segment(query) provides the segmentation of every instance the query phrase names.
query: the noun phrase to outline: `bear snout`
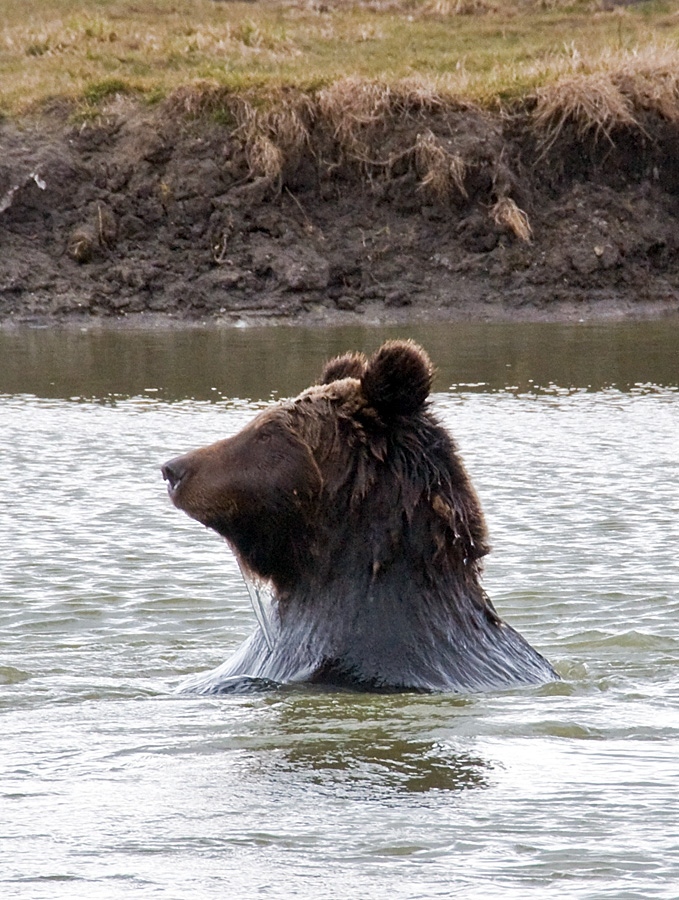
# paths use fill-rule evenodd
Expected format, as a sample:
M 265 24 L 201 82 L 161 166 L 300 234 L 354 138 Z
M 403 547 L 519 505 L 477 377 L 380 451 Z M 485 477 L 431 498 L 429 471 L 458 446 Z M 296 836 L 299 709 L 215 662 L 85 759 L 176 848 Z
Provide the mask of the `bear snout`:
M 187 467 L 183 457 L 178 457 L 173 459 L 161 466 L 161 472 L 164 479 L 167 483 L 168 488 L 168 492 L 172 498 L 182 481 L 185 477 L 187 472 Z

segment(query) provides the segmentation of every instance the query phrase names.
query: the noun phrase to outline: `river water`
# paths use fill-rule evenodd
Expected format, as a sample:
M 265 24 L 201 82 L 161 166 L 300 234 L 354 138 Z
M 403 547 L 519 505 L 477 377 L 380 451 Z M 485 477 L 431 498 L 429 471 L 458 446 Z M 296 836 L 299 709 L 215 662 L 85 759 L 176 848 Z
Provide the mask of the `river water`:
M 4 898 L 287 898 L 357 900 L 433 898 L 673 898 L 679 893 L 679 322 L 597 325 L 463 325 L 410 328 L 439 365 L 433 406 L 455 435 L 486 510 L 493 546 L 484 583 L 500 613 L 556 664 L 564 682 L 541 688 L 474 696 L 356 695 L 299 689 L 219 699 L 173 694 L 184 676 L 218 665 L 256 624 L 241 577 L 223 542 L 171 507 L 157 467 L 173 455 L 232 433 L 274 398 L 297 393 L 315 379 L 325 358 L 346 349 L 371 349 L 405 329 L 118 331 L 0 331 L 0 894 Z

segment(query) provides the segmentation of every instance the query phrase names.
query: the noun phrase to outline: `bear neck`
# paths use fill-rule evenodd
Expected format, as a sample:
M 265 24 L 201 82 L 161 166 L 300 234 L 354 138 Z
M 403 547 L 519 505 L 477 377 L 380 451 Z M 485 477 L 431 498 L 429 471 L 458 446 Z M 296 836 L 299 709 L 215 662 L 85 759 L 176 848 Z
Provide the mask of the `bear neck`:
M 324 485 L 313 514 L 304 522 L 303 540 L 290 540 L 289 545 L 304 545 L 304 557 L 290 560 L 288 569 L 270 573 L 276 590 L 272 614 L 273 648 L 269 647 L 261 631 L 257 631 L 218 672 L 218 678 L 245 676 L 280 683 L 307 682 L 357 690 L 481 690 L 544 682 L 557 677 L 549 665 L 520 635 L 500 620 L 480 584 L 480 561 L 487 551 L 485 524 L 478 500 L 450 438 L 427 413 L 406 422 L 394 422 L 387 431 L 366 423 L 362 431 L 351 421 L 339 442 L 320 442 L 329 448 L 327 456 L 317 461 Z M 351 448 L 342 455 L 336 447 Z
M 279 602 L 283 616 L 294 609 L 296 615 L 323 620 L 334 613 L 342 620 L 360 623 L 368 617 L 387 616 L 396 609 L 411 610 L 413 616 L 420 617 L 420 609 L 426 609 L 427 620 L 438 607 L 445 616 L 470 604 L 494 613 L 480 585 L 480 567 L 465 545 L 460 546 L 440 534 L 440 529 L 430 522 L 426 503 L 422 503 L 408 518 L 396 509 L 388 513 L 367 508 L 363 512 L 366 522 L 357 521 L 357 515 L 346 517 L 344 523 L 333 521 L 313 547 L 296 583 L 280 593 Z
M 520 635 L 498 618 L 472 570 L 460 579 L 448 570 L 436 581 L 413 573 L 413 566 L 403 556 L 375 574 L 361 565 L 361 553 L 346 552 L 329 579 L 307 578 L 274 603 L 272 619 L 273 649 L 268 646 L 261 631 L 257 631 L 220 672 L 220 676 L 244 676 L 276 683 L 309 683 L 333 688 L 368 691 L 475 691 L 499 689 L 525 684 L 541 684 L 557 677 L 549 665 Z
M 275 665 L 269 675 L 285 675 L 281 680 L 301 680 L 361 689 L 446 689 L 453 674 L 441 670 L 440 647 L 471 647 L 481 639 L 491 641 L 491 632 L 498 631 L 499 619 L 481 588 L 478 565 L 473 559 L 463 558 L 449 546 L 437 551 L 429 520 L 429 504 L 422 503 L 408 521 L 404 516 L 375 516 L 375 510 L 363 510 L 370 528 L 357 527 L 356 513 L 343 524 L 333 521 L 312 553 L 313 562 L 294 586 L 278 594 L 277 624 L 281 646 L 299 648 L 294 660 L 287 658 L 284 665 L 299 669 L 276 673 Z

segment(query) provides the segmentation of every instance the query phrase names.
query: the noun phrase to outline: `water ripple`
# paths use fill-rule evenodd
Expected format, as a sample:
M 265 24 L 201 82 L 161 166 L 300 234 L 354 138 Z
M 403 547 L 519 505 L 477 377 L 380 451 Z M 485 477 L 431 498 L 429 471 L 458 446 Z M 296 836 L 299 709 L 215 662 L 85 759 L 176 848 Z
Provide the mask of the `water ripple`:
M 562 389 L 485 392 L 461 388 L 435 397 L 434 409 L 455 434 L 487 512 L 494 551 L 487 562 L 486 586 L 500 613 L 555 662 L 565 681 L 540 688 L 471 697 L 357 696 L 302 689 L 230 698 L 181 698 L 171 692 L 184 675 L 218 665 L 255 625 L 241 576 L 224 543 L 177 513 L 167 500 L 157 466 L 171 455 L 237 431 L 261 403 L 166 402 L 153 393 L 105 402 L 46 400 L 16 395 L 0 398 L 3 503 L 0 509 L 0 709 L 3 731 L 0 789 L 5 812 L 0 869 L 3 897 L 61 898 L 142 896 L 249 897 L 426 898 L 457 895 L 473 898 L 668 898 L 679 880 L 677 774 L 679 749 L 679 495 L 677 390 L 639 383 L 632 391 Z

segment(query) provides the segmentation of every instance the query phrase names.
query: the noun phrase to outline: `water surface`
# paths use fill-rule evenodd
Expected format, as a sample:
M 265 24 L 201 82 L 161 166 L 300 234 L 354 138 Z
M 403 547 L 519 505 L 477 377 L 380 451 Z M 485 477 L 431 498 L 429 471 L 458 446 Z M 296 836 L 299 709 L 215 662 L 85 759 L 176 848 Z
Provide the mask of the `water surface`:
M 434 409 L 456 436 L 487 513 L 493 546 L 484 582 L 499 611 L 557 666 L 565 681 L 542 688 L 477 696 L 357 695 L 300 689 L 239 697 L 210 698 L 173 695 L 183 676 L 217 665 L 256 625 L 237 567 L 221 540 L 173 509 L 166 497 L 157 465 L 175 454 L 232 433 L 274 398 L 295 393 L 315 379 L 325 358 L 346 349 L 371 349 L 404 329 L 117 332 L 0 331 L 0 823 L 0 891 L 3 898 L 239 897 L 364 898 L 676 898 L 679 881 L 679 383 L 679 326 L 668 322 L 612 326 L 458 325 L 411 329 L 438 364 Z

